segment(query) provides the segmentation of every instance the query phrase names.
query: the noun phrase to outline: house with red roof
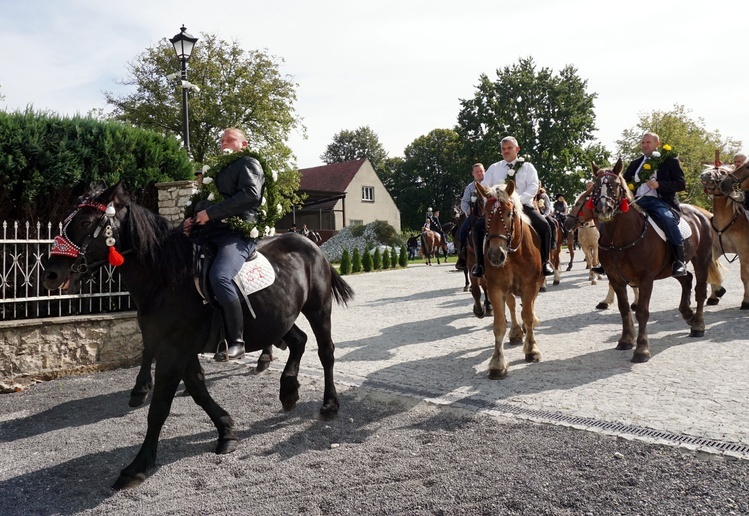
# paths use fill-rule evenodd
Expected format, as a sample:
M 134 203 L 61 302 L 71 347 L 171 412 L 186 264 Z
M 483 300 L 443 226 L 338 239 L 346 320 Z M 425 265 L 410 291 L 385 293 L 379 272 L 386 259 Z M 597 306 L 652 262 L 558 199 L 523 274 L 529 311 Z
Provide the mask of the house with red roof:
M 392 198 L 385 188 L 368 159 L 351 161 L 301 169 L 300 193 L 307 194 L 303 206 L 296 206 L 293 211 L 282 218 L 277 225 L 277 231 L 284 231 L 295 223 L 298 228 L 302 228 L 305 223 L 310 230 L 319 232 L 325 240 L 341 229 L 350 225 L 367 224 L 377 220 L 387 222 L 401 233 L 400 213 Z

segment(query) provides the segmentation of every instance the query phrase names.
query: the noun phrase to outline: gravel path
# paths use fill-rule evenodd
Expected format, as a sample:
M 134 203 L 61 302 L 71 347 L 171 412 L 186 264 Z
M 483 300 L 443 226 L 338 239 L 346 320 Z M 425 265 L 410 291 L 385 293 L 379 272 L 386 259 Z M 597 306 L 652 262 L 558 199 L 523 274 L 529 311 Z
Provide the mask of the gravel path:
M 746 335 L 747 313 L 739 311 L 738 266 L 731 264 L 726 272 L 729 291 L 719 306 L 706 309 L 707 333 L 704 339 L 690 339 L 675 309 L 675 280 L 658 282 L 652 307 L 651 362 L 634 366 L 628 361 L 632 353 L 612 350 L 619 332 L 618 313 L 592 310 L 605 293 L 606 285 L 588 286 L 582 269 L 563 275 L 562 283 L 541 294 L 537 306 L 542 363 L 524 364 L 519 348 L 510 347 L 510 377 L 498 383 L 485 378 L 491 343 L 490 321 L 473 318 L 461 280 L 447 265 L 348 277 L 358 296 L 349 308 L 335 308 L 333 321 L 341 411 L 331 422 L 317 418 L 323 392 L 312 338 L 305 357 L 299 406 L 285 414 L 278 403 L 278 374 L 287 355 L 280 351 L 271 370 L 258 375 L 250 372 L 254 357 L 224 366 L 203 360 L 211 394 L 234 418 L 242 442 L 235 454 L 215 456 L 215 428 L 190 398 L 177 397 L 161 437 L 157 471 L 138 489 L 115 493 L 108 488 L 136 454 L 145 433 L 147 408 L 128 409 L 127 399 L 136 371 L 127 369 L 42 383 L 24 392 L 0 396 L 0 514 L 697 514 L 749 514 L 749 461 L 740 453 L 703 453 L 590 426 L 592 420 L 745 446 L 749 443 Z M 556 415 L 565 426 L 537 423 Z M 582 424 L 565 420 L 578 417 Z

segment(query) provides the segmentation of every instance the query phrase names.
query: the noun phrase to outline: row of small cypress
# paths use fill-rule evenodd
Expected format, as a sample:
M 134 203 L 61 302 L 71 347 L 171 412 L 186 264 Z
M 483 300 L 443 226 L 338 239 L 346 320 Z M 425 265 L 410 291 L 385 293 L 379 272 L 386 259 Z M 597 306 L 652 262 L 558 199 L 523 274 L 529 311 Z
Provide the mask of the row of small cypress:
M 343 251 L 340 264 L 340 274 L 344 275 L 352 273 L 367 272 L 374 270 L 378 270 L 393 269 L 399 267 L 406 267 L 408 262 L 405 246 L 401 246 L 399 255 L 394 246 L 381 252 L 379 247 L 372 253 L 369 245 L 367 243 L 363 255 L 363 257 L 358 248 L 354 248 L 351 254 L 347 248 Z

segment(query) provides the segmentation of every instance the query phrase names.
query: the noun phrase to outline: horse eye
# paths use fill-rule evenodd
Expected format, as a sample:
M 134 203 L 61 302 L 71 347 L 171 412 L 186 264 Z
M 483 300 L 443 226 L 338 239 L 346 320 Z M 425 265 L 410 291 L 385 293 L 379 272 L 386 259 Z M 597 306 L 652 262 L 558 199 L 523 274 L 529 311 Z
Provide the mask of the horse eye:
M 93 222 L 90 220 L 84 220 L 80 222 L 80 226 L 81 226 L 84 228 L 88 228 L 92 226 Z

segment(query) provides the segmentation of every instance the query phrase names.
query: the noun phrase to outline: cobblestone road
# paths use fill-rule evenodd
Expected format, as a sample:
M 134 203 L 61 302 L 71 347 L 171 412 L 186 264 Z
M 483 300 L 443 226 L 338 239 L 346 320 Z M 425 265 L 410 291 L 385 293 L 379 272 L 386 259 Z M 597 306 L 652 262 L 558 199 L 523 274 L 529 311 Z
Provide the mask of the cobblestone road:
M 540 294 L 536 307 L 540 322 L 537 333 L 543 361 L 526 365 L 520 346 L 506 346 L 511 369 L 507 379 L 495 382 L 486 378 L 492 349 L 491 317 L 480 320 L 471 314 L 471 295 L 462 291 L 463 275 L 454 270 L 454 261 L 440 266 L 411 266 L 406 270 L 387 271 L 346 277 L 356 292 L 356 300 L 347 308 L 335 307 L 333 318 L 337 380 L 341 382 L 494 413 L 565 425 L 749 458 L 749 359 L 746 336 L 749 325 L 749 312 L 738 310 L 742 297 L 738 263 L 727 264 L 723 282 L 728 291 L 718 306 L 706 307 L 706 337 L 693 339 L 677 310 L 680 285 L 675 279 L 657 281 L 652 300 L 649 330 L 652 359 L 646 364 L 631 364 L 632 351 L 614 350 L 621 328 L 617 307 L 601 311 L 594 306 L 605 297 L 608 284 L 589 285 L 583 262 L 576 261 L 571 272 L 563 273 L 561 283 Z M 301 372 L 319 375 L 312 341 Z M 273 367 L 280 368 L 285 358 L 282 353 Z

